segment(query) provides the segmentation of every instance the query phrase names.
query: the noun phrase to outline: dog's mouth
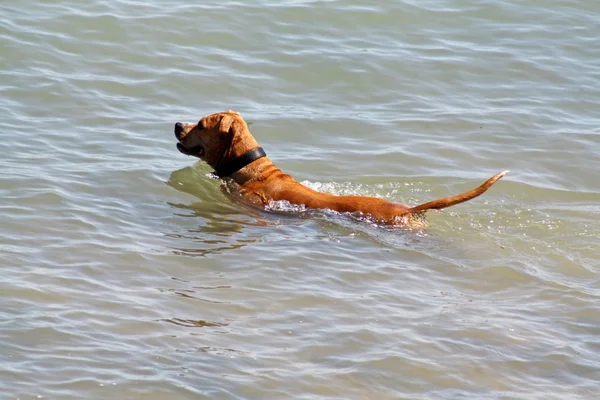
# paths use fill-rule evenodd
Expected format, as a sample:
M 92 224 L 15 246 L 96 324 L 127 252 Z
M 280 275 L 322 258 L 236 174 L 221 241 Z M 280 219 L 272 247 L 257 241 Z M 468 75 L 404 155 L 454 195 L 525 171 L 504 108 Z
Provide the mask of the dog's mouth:
M 188 148 L 181 144 L 182 143 L 177 143 L 177 149 L 182 153 L 189 156 L 194 156 L 200 158 L 205 154 L 205 152 L 204 148 L 200 145 L 192 148 Z

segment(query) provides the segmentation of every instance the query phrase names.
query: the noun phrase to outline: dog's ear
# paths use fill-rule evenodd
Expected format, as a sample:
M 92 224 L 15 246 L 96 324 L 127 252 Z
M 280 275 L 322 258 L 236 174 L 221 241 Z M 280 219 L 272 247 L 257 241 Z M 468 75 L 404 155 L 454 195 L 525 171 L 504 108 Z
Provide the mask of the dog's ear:
M 220 122 L 219 129 L 220 132 L 229 132 L 231 128 L 233 123 L 235 122 L 235 118 L 232 118 L 234 117 L 228 115 L 224 115 L 221 120 Z

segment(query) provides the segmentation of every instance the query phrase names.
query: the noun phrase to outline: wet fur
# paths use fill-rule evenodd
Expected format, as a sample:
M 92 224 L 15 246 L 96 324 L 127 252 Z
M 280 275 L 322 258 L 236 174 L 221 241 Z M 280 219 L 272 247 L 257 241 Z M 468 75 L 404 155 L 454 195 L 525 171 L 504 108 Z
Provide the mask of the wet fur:
M 286 200 L 290 203 L 317 209 L 329 209 L 342 213 L 359 213 L 377 222 L 390 225 L 410 226 L 414 223 L 422 225 L 422 214 L 428 210 L 445 208 L 468 201 L 486 192 L 495 182 L 503 177 L 508 171 L 497 173 L 477 188 L 461 194 L 436 200 L 412 207 L 406 205 L 377 198 L 361 196 L 338 196 L 316 191 L 301 184 L 292 177 L 284 173 L 267 157 L 263 157 L 232 174 L 231 178 L 240 186 L 239 192 L 242 198 L 251 204 L 263 207 L 274 201 Z M 259 146 L 240 114 L 232 110 L 205 116 L 197 123 L 184 123 L 178 122 L 175 126 L 175 135 L 179 142 L 178 149 L 183 153 L 201 158 L 213 168 L 218 169 L 245 153 Z

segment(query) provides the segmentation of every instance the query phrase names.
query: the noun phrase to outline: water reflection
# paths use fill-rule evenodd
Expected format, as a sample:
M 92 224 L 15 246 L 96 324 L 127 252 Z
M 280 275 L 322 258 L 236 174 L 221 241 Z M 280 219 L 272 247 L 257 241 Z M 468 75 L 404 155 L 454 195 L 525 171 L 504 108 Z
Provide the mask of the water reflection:
M 167 184 L 177 190 L 191 195 L 200 200 L 189 204 L 169 203 L 171 207 L 182 212 L 175 211 L 174 215 L 178 217 L 190 218 L 190 222 L 181 224 L 189 226 L 182 232 L 165 233 L 169 237 L 176 238 L 178 243 L 186 243 L 181 247 L 172 248 L 175 254 L 191 256 L 207 256 L 240 249 L 251 243 L 261 240 L 266 233 L 260 228 L 270 226 L 277 225 L 277 221 L 269 221 L 263 212 L 241 204 L 232 193 L 232 188 L 225 184 L 220 180 L 210 179 L 208 170 L 204 169 L 200 166 L 182 168 L 172 173 Z
M 176 295 L 184 298 L 202 301 L 205 302 L 217 304 L 225 304 L 224 302 L 212 300 L 200 297 L 195 295 L 196 291 L 192 289 L 158 289 L 162 292 L 171 292 Z M 229 288 L 230 286 L 222 285 L 224 286 L 220 286 L 224 288 Z
M 168 319 L 163 319 L 162 321 L 174 324 L 179 326 L 186 327 L 200 328 L 207 327 L 225 327 L 229 325 L 228 323 L 223 323 L 215 322 L 200 320 L 185 319 L 175 318 Z
M 233 317 L 225 317 L 236 305 L 228 301 L 220 299 L 228 295 L 222 291 L 228 291 L 233 287 L 230 285 L 213 285 L 207 286 L 193 285 L 194 282 L 172 277 L 171 281 L 175 287 L 162 288 L 158 288 L 159 292 L 169 295 L 174 295 L 179 298 L 178 303 L 182 302 L 186 304 L 189 300 L 200 301 L 207 304 L 199 306 L 195 305 L 191 308 L 194 315 L 197 312 L 203 313 L 203 317 L 198 319 L 196 315 L 175 316 L 159 319 L 160 322 L 166 322 L 170 324 L 185 328 L 220 328 L 213 331 L 215 333 L 227 333 L 222 328 L 229 327 L 230 323 L 236 319 Z M 183 309 L 187 307 L 176 307 Z

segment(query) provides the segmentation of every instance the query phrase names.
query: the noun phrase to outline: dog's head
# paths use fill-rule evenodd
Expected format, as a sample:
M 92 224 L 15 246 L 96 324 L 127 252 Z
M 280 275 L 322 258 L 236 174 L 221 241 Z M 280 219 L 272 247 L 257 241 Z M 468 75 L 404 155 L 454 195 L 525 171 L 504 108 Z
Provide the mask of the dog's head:
M 233 159 L 258 146 L 255 140 L 250 133 L 246 123 L 238 112 L 230 110 L 205 116 L 196 123 L 188 123 L 176 122 L 174 132 L 178 141 L 177 148 L 182 153 L 200 158 L 216 169 Z

